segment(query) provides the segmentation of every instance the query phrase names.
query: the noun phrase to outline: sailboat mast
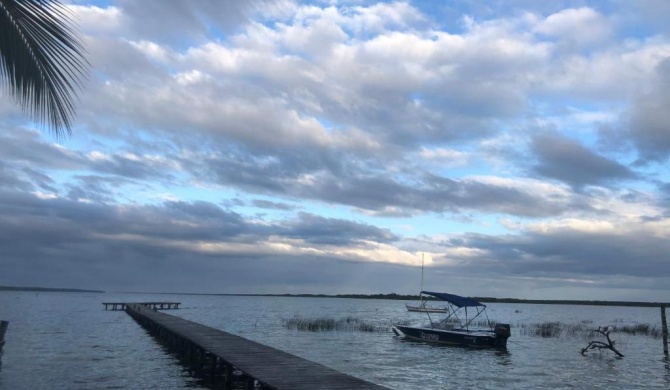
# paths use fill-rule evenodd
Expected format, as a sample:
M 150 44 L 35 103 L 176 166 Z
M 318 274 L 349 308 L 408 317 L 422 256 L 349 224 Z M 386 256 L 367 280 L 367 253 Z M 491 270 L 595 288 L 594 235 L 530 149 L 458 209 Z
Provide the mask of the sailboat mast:
M 422 261 L 421 284 L 421 290 L 419 291 L 423 291 L 423 287 L 424 271 L 424 253 L 422 253 Z

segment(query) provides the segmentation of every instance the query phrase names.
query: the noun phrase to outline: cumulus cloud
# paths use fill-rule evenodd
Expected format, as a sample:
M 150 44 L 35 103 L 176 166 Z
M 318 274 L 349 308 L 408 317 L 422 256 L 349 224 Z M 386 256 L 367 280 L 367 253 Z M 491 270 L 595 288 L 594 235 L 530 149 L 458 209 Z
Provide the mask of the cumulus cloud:
M 601 42 L 606 39 L 611 35 L 612 31 L 609 20 L 593 9 L 588 7 L 576 8 L 566 9 L 548 16 L 536 24 L 535 29 L 539 34 L 545 34 L 558 40 L 559 44 L 575 49 L 581 48 L 586 45 L 590 45 Z

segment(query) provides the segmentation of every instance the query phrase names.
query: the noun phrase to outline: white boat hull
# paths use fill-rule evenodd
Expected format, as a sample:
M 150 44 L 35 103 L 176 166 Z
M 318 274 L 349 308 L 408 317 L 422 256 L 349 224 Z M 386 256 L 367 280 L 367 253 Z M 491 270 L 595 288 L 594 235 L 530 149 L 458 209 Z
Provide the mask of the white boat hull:
M 411 312 L 435 313 L 449 313 L 449 310 L 446 308 L 440 308 L 424 306 L 414 306 L 406 305 L 407 310 Z

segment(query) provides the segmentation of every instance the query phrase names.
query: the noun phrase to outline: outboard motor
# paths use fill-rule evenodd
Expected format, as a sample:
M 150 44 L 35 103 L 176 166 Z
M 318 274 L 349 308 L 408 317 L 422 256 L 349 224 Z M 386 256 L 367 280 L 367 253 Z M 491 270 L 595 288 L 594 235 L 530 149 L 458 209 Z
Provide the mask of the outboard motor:
M 494 327 L 495 340 L 494 343 L 497 348 L 503 348 L 503 349 L 507 347 L 507 340 L 511 334 L 511 329 L 509 324 L 496 323 Z

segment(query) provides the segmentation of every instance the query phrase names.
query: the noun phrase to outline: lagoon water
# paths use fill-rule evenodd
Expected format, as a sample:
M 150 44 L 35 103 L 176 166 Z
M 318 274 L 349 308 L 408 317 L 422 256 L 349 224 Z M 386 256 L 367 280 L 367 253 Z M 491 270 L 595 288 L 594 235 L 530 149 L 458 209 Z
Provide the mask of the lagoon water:
M 321 298 L 259 297 L 92 293 L 0 292 L 0 319 L 10 321 L 0 372 L 0 389 L 184 389 L 201 388 L 200 381 L 124 312 L 103 310 L 102 301 L 180 301 L 183 308 L 169 313 L 251 339 L 320 363 L 351 375 L 398 390 L 467 388 L 480 389 L 610 389 L 670 388 L 670 361 L 663 357 L 662 340 L 647 336 L 614 333 L 612 337 L 625 357 L 619 360 L 609 351 L 582 356 L 579 350 L 588 343 L 580 337 L 544 338 L 523 333 L 520 325 L 557 321 L 565 324 L 616 325 L 648 324 L 660 327 L 660 308 L 515 304 L 488 304 L 490 320 L 512 324 L 512 333 L 507 352 L 436 346 L 397 339 L 391 332 L 328 331 L 312 332 L 285 329 L 281 320 L 297 316 L 309 318 L 328 317 L 338 319 L 353 316 L 370 323 L 387 324 L 396 320 L 425 321 L 425 314 L 405 312 L 404 301 Z

